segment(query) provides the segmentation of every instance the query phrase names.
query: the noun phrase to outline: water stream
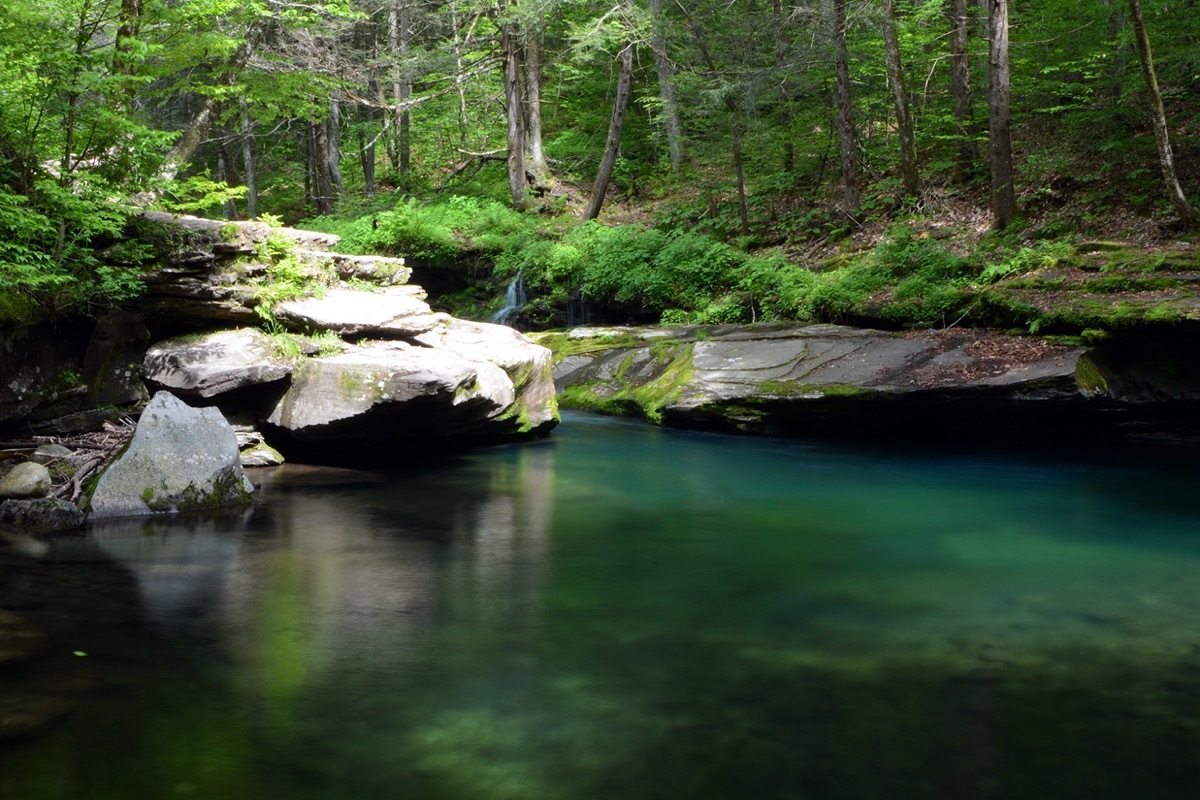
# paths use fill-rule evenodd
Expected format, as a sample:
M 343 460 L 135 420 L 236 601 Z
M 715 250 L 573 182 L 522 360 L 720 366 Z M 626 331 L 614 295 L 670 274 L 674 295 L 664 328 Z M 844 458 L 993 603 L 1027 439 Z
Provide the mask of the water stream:
M 548 442 L 481 451 L 385 476 L 293 468 L 265 474 L 262 500 L 245 515 L 106 525 L 34 552 L 6 596 L 56 636 L 55 655 L 30 667 L 0 673 L 0 693 L 26 684 L 44 692 L 73 692 L 76 711 L 49 734 L 29 743 L 0 745 L 0 798 L 18 800 L 199 797 L 216 799 L 515 798 L 1184 798 L 1200 785 L 1200 508 L 1195 502 L 1198 471 L 1177 466 L 868 449 L 666 431 L 619 420 L 572 414 Z
M 527 304 L 527 296 L 524 286 L 522 272 L 518 271 L 517 275 L 512 279 L 506 288 L 503 306 L 490 317 L 489 321 L 498 324 L 509 324 L 512 317 Z

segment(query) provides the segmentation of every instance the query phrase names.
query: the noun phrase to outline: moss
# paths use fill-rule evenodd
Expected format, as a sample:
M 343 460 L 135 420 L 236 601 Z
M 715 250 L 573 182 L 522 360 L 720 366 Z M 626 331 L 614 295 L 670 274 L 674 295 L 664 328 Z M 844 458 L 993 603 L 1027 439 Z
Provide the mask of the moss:
M 356 370 L 348 370 L 339 372 L 336 379 L 337 387 L 346 395 L 356 395 L 362 391 L 369 377 L 364 377 L 364 375 Z
M 677 400 L 694 375 L 692 356 L 694 347 L 690 344 L 672 343 L 654 351 L 657 374 L 640 381 L 640 374 L 628 378 L 628 367 L 619 371 L 615 382 L 596 381 L 565 387 L 562 397 L 562 406 L 625 416 L 640 416 L 652 423 L 661 424 L 663 420 L 663 410 Z M 623 364 L 637 356 L 635 350 L 623 359 Z
M 1083 355 L 1077 360 L 1075 377 L 1077 383 L 1084 394 L 1095 396 L 1108 395 L 1110 390 L 1108 382 L 1095 363 L 1089 356 Z
M 222 226 L 219 231 L 219 237 L 220 241 L 230 243 L 238 240 L 240 233 L 240 226 L 231 222 Z
M 530 338 L 537 343 L 551 350 L 555 364 L 569 357 L 579 355 L 594 355 L 611 350 L 644 347 L 648 342 L 638 335 L 623 333 L 590 337 L 571 337 L 565 332 L 529 334 Z M 653 347 L 668 346 L 681 343 L 676 339 L 661 339 L 655 341 Z
M 761 383 L 759 387 L 762 394 L 773 397 L 804 397 L 808 396 L 845 397 L 857 396 L 870 393 L 868 389 L 848 384 L 804 384 L 793 381 L 772 381 L 768 380 Z
M 196 511 L 249 502 L 250 498 L 244 487 L 240 471 L 232 468 L 221 472 L 213 481 L 211 491 L 203 492 L 192 483 L 177 493 L 157 492 L 150 486 L 141 493 L 141 500 L 152 513 L 175 513 Z

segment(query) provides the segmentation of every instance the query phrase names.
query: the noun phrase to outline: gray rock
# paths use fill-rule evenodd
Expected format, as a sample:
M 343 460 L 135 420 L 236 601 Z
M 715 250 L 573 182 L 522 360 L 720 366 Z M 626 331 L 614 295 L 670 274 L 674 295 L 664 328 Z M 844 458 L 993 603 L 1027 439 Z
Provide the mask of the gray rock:
M 48 637 L 42 630 L 19 615 L 0 610 L 0 666 L 26 662 L 40 657 L 46 653 L 50 645 Z
M 184 337 L 162 341 L 149 348 L 144 359 L 144 375 L 151 383 L 180 394 L 210 397 L 246 386 L 276 381 L 288 376 L 292 369 L 278 357 L 268 336 L 254 329 L 243 328 L 191 337 Z
M 879 432 L 943 418 L 950 436 L 973 432 L 982 418 L 999 428 L 1038 416 L 1045 422 L 1055 415 L 1067 420 L 1091 398 L 1079 375 L 1082 348 L 1055 346 L 1040 340 L 975 331 L 934 331 L 900 334 L 827 325 L 800 326 L 762 325 L 678 328 L 665 340 L 659 328 L 645 336 L 637 329 L 587 331 L 594 346 L 562 360 L 556 368 L 555 380 L 578 403 L 677 425 L 726 428 L 750 432 L 814 434 L 836 429 Z M 570 339 L 585 338 L 585 334 L 573 330 Z
M 89 519 L 98 519 L 188 511 L 247 503 L 253 489 L 240 464 L 236 435 L 217 408 L 191 408 L 168 392 L 158 392 L 142 414 L 128 447 L 101 475 L 90 499 Z
M 84 523 L 84 514 L 75 504 L 59 498 L 45 497 L 34 499 L 11 499 L 0 502 L 0 524 L 20 529 L 24 533 L 34 534 L 47 533 L 78 528 Z
M 278 466 L 284 463 L 285 459 L 279 452 L 264 442 L 260 442 L 246 449 L 242 450 L 240 454 L 240 459 L 243 467 L 248 468 Z
M 511 380 L 501 368 L 487 363 L 473 363 L 455 354 L 398 342 L 377 342 L 353 348 L 335 356 L 305 360 L 294 372 L 292 385 L 266 420 L 296 439 L 308 441 L 355 441 L 376 443 L 474 430 L 512 405 L 515 396 Z
M 457 354 L 473 364 L 490 363 L 503 369 L 513 386 L 514 400 L 502 415 L 505 420 L 511 421 L 514 433 L 529 433 L 545 431 L 555 426 L 559 420 L 554 380 L 552 374 L 553 353 L 508 326 L 446 318 L 430 331 L 414 338 L 429 347 Z
M 446 315 L 435 315 L 424 299 L 424 290 L 414 286 L 392 286 L 376 291 L 365 291 L 343 288 L 330 289 L 324 296 L 281 302 L 275 306 L 274 313 L 277 319 L 286 325 L 307 330 L 327 330 L 343 335 L 369 336 L 391 338 L 416 335 L 430 330 Z
M 51 491 L 52 481 L 49 471 L 44 465 L 31 461 L 20 463 L 0 480 L 0 498 L 27 498 L 44 497 Z
M 43 465 L 48 465 L 55 461 L 72 457 L 74 453 L 70 449 L 58 444 L 51 443 L 38 446 L 34 453 L 30 456 L 30 460 Z

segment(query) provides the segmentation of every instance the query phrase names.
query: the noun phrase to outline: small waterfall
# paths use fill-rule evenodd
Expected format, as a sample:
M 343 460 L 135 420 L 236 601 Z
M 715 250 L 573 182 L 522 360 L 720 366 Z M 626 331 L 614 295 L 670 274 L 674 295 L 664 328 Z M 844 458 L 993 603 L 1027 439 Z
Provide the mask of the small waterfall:
M 509 324 L 509 319 L 527 303 L 527 298 L 523 283 L 522 274 L 520 270 L 506 288 L 504 305 L 490 317 L 490 322 L 501 324 Z

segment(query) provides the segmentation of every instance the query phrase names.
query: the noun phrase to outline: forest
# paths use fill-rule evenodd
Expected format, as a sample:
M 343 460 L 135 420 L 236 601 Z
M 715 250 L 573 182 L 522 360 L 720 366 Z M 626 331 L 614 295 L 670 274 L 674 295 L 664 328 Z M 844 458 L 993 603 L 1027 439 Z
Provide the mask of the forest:
M 1198 220 L 1191 200 L 1199 171 L 1200 15 L 1193 0 L 802 0 L 329 0 L 7 0 L 0 15 L 0 318 L 9 322 L 99 310 L 137 295 L 150 252 L 122 234 L 139 208 L 294 225 L 341 234 L 344 250 L 406 256 L 428 280 L 436 305 L 483 319 L 518 275 L 529 292 L 522 325 L 555 328 L 590 317 L 645 322 L 860 321 L 896 326 L 974 324 L 1080 333 L 1112 321 L 1039 309 L 996 286 L 1015 287 L 1048 264 L 1087 268 L 1113 290 L 1153 291 L 1196 264 L 1192 252 L 1173 249 Z M 1084 244 L 1100 241 L 1122 261 L 1116 275 Z

